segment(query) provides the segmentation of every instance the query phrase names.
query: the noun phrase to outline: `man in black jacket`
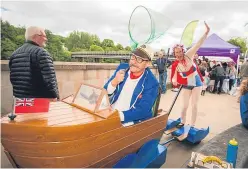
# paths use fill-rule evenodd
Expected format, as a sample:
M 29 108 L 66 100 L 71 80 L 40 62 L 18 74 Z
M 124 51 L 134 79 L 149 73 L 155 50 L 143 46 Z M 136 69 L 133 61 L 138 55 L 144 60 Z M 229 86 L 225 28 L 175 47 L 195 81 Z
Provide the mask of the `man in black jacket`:
M 157 67 L 159 74 L 159 80 L 160 86 L 162 90 L 162 94 L 166 93 L 166 88 L 167 72 L 167 66 L 168 68 L 171 64 L 171 61 L 170 61 L 164 57 L 164 53 L 162 50 L 158 52 L 158 56 L 159 58 L 153 62 L 152 63 L 153 66 L 157 65 Z
M 59 99 L 59 95 L 56 77 L 55 71 L 52 59 L 49 53 L 44 49 L 47 38 L 44 29 L 37 27 L 30 27 L 26 29 L 25 36 L 26 42 L 19 48 L 14 52 L 10 58 L 9 64 L 10 72 L 10 80 L 12 84 L 13 88 L 13 96 L 20 98 L 52 98 L 53 101 Z

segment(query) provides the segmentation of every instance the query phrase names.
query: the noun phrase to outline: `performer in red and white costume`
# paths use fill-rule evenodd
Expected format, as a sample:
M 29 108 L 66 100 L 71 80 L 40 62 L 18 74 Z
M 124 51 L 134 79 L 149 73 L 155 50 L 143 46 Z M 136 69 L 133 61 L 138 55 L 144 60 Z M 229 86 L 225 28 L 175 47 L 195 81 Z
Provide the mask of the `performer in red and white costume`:
M 207 37 L 208 33 L 209 33 L 210 29 L 206 23 L 205 22 L 206 31 L 204 34 L 197 43 L 193 46 L 192 46 L 185 54 L 183 45 L 177 44 L 173 47 L 173 53 L 176 59 L 172 65 L 171 78 L 171 80 L 174 86 L 181 85 L 183 85 L 182 91 L 183 95 L 183 108 L 181 113 L 181 117 L 182 121 L 180 125 L 184 125 L 186 122 L 186 113 L 188 108 L 190 97 L 192 98 L 191 102 L 192 106 L 191 126 L 194 126 L 196 121 L 197 113 L 197 106 L 201 91 L 203 83 L 203 79 L 200 72 L 198 67 L 194 60 L 194 57 L 196 53 Z

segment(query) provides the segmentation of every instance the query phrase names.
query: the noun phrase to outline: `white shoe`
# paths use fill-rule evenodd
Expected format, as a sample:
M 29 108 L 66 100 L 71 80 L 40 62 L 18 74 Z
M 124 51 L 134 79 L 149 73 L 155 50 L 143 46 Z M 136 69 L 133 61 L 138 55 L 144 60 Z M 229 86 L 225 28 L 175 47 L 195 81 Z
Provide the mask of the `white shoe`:
M 180 90 L 177 88 L 173 88 L 172 91 L 177 92 Z

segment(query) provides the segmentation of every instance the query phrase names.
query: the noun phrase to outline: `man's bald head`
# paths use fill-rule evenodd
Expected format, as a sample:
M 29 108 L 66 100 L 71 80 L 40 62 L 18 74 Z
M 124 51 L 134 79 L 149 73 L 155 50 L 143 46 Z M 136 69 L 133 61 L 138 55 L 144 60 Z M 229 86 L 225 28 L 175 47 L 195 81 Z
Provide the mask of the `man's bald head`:
M 158 57 L 161 58 L 163 57 L 163 51 L 159 51 L 158 53 Z

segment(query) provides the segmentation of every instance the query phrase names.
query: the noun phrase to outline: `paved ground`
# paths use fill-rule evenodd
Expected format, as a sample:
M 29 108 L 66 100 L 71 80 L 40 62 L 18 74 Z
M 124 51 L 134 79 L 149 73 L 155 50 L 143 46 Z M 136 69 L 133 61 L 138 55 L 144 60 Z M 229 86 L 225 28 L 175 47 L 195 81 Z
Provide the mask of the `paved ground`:
M 176 141 L 172 142 L 168 145 L 168 149 L 166 163 L 161 167 L 166 168 L 179 168 L 184 165 L 187 160 L 191 154 L 191 152 L 196 150 L 206 143 L 212 138 L 218 134 L 231 127 L 241 123 L 239 111 L 239 103 L 237 103 L 237 98 L 229 95 L 224 94 L 220 95 L 217 95 L 206 93 L 206 95 L 201 97 L 199 103 L 199 110 L 198 117 L 196 125 L 198 127 L 204 127 L 210 126 L 210 132 L 208 136 L 199 144 L 195 146 L 190 145 L 182 143 Z M 162 95 L 161 103 L 160 104 L 160 108 L 163 108 L 164 110 L 168 110 L 176 93 L 169 91 L 166 94 Z M 169 118 L 177 119 L 180 115 L 181 105 L 181 97 L 179 96 L 178 100 L 175 105 Z M 7 168 L 12 166 L 3 152 L 3 149 L 1 145 L 1 168 Z M 189 107 L 187 118 L 187 121 L 190 121 L 191 108 Z M 161 140 L 167 140 L 170 136 L 164 136 Z
M 221 159 L 226 159 L 226 150 L 227 144 L 226 140 L 230 140 L 234 138 L 238 141 L 238 150 L 236 164 L 235 168 L 248 168 L 248 129 L 244 127 L 242 123 L 237 125 L 226 130 L 212 139 L 198 150 L 199 153 L 209 156 L 215 155 Z
M 237 97 L 232 96 L 225 94 L 221 94 L 221 95 L 206 93 L 205 96 L 201 96 L 199 103 L 198 117 L 197 120 L 196 127 L 205 128 L 210 126 L 210 133 L 200 144 L 196 145 L 191 145 L 175 141 L 168 145 L 168 149 L 166 163 L 161 167 L 166 168 L 179 168 L 183 166 L 190 156 L 193 151 L 197 151 L 200 147 L 206 143 L 212 138 L 227 129 L 240 123 L 241 123 L 241 120 L 239 112 L 239 103 L 237 103 Z M 162 96 L 162 101 L 160 105 L 164 110 L 168 110 L 172 101 L 172 99 L 176 93 L 170 91 Z M 175 105 L 169 118 L 176 119 L 180 117 L 181 103 L 181 97 L 179 96 L 178 100 Z M 191 109 L 189 106 L 187 117 L 187 122 L 190 122 L 191 114 Z M 167 140 L 171 136 L 164 136 L 161 140 Z

